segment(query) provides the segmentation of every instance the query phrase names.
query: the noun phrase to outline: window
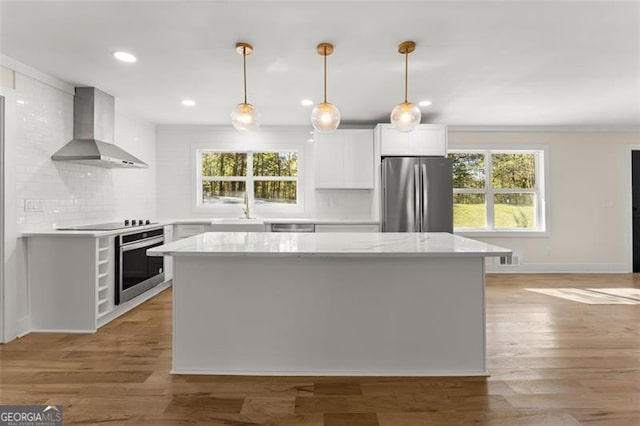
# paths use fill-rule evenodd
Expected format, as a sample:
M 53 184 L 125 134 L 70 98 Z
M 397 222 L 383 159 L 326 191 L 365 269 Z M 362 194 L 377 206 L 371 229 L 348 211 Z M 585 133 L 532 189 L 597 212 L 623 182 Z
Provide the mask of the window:
M 543 166 L 544 150 L 469 150 L 461 151 L 451 150 L 449 156 L 453 162 L 453 176 L 454 228 L 459 231 L 545 231 L 544 198 L 543 183 L 544 179 Z
M 255 207 L 284 206 L 297 205 L 299 200 L 298 181 L 298 151 L 258 152 L 228 152 L 209 150 L 197 150 L 197 173 L 198 207 L 205 208 L 224 208 L 224 206 L 242 205 L 246 202 Z

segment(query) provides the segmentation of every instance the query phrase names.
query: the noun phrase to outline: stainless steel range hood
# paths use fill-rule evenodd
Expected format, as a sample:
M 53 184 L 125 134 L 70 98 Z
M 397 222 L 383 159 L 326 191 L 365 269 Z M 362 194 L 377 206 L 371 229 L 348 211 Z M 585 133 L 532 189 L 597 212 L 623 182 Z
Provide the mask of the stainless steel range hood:
M 76 87 L 74 101 L 74 116 L 73 139 L 56 152 L 51 158 L 56 161 L 68 161 L 110 168 L 145 168 L 149 166 L 139 159 L 113 144 L 114 136 L 114 122 L 115 106 L 113 97 L 93 87 Z

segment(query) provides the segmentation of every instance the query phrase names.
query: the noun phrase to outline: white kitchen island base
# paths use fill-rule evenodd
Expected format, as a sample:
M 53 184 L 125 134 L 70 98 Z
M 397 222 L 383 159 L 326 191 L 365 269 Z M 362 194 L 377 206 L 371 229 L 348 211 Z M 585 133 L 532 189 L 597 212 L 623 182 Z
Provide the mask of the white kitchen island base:
M 306 258 L 244 258 L 176 257 L 174 276 L 174 347 L 173 372 L 181 374 L 322 375 L 397 375 L 401 376 L 470 375 L 486 375 L 484 316 L 484 281 L 483 258 L 446 259 Z
M 424 256 L 396 252 L 382 256 L 376 253 L 344 254 L 316 252 L 310 254 L 269 256 L 253 252 L 235 255 L 190 252 L 183 242 L 183 251 L 174 251 L 174 323 L 173 374 L 307 375 L 474 376 L 487 374 L 485 337 L 484 258 L 489 253 L 455 253 Z M 469 241 L 449 234 L 436 234 Z M 152 250 L 168 254 L 159 247 Z M 295 234 L 284 235 L 279 242 Z

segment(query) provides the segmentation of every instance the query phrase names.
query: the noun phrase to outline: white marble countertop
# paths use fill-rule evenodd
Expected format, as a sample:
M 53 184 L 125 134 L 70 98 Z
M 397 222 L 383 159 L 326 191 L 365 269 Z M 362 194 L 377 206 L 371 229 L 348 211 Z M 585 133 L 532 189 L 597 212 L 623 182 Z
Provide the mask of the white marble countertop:
M 112 230 L 105 231 L 91 230 L 61 230 L 53 229 L 23 233 L 22 237 L 28 238 L 37 237 L 48 237 L 52 236 L 59 237 L 89 237 L 96 238 L 127 233 L 148 230 L 172 224 L 162 221 L 157 223 L 143 226 L 134 226 Z
M 240 256 L 273 257 L 291 256 L 304 257 L 473 257 L 508 256 L 512 253 L 509 249 L 446 233 L 273 233 L 209 232 L 147 250 L 148 254 L 154 256 L 219 256 L 236 257 Z
M 242 218 L 205 218 L 201 219 L 169 219 L 165 220 L 174 224 L 226 224 L 234 225 L 243 224 L 315 224 L 322 225 L 378 225 L 381 221 L 370 219 L 333 219 L 311 218 L 252 218 L 248 219 Z
M 328 219 L 306 218 L 253 218 L 249 219 L 239 218 L 195 218 L 193 219 L 169 219 L 159 220 L 158 223 L 146 226 L 139 226 L 106 231 L 88 230 L 60 230 L 54 229 L 34 231 L 21 234 L 24 238 L 50 236 L 73 237 L 101 237 L 126 233 L 133 231 L 149 229 L 160 226 L 179 224 L 227 225 L 254 225 L 279 223 L 292 224 L 303 224 L 310 223 L 320 225 L 378 225 L 380 221 L 363 219 Z
M 381 222 L 377 220 L 367 219 L 332 219 L 310 218 L 265 218 L 261 220 L 266 224 L 305 224 L 310 223 L 318 225 L 377 225 Z

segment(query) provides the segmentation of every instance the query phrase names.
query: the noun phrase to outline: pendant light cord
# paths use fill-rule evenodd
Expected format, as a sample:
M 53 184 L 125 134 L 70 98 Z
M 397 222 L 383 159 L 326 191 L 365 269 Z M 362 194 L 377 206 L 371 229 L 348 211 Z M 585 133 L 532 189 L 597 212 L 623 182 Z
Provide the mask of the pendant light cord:
M 323 93 L 324 98 L 323 103 L 327 103 L 326 97 L 327 99 L 326 91 L 328 90 L 326 89 L 327 85 L 327 72 L 326 68 L 327 58 L 327 48 L 325 45 L 323 49 L 324 49 L 323 62 L 324 64 L 323 69 L 324 81 L 323 79 L 324 84 Z
M 405 50 L 405 83 L 404 92 L 405 98 L 404 102 L 407 103 L 408 101 L 408 95 L 407 97 L 408 89 L 408 50 L 409 49 Z
M 246 48 L 247 47 L 243 46 L 243 71 L 244 91 L 244 102 L 246 105 L 247 101 L 247 83 L 246 62 Z

